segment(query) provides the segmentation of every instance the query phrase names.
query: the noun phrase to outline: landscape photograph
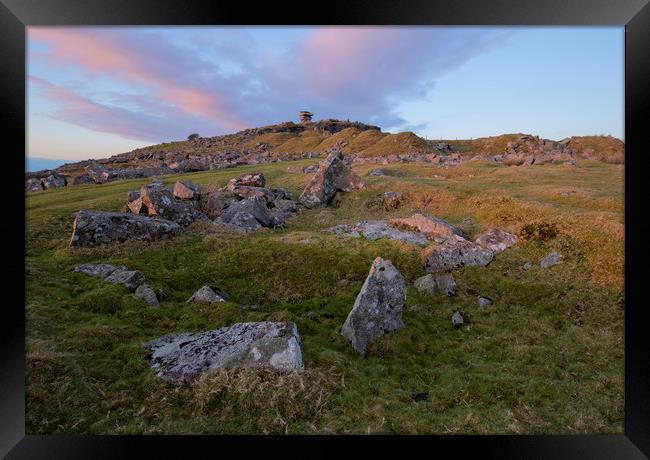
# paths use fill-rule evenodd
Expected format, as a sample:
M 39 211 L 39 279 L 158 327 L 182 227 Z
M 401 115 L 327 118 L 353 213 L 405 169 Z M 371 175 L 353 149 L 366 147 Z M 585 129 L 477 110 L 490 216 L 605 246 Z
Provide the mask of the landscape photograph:
M 26 38 L 25 267 L 25 434 L 280 434 L 284 435 L 455 434 L 624 434 L 625 205 L 624 27 L 278 26 L 166 27 L 28 26 Z

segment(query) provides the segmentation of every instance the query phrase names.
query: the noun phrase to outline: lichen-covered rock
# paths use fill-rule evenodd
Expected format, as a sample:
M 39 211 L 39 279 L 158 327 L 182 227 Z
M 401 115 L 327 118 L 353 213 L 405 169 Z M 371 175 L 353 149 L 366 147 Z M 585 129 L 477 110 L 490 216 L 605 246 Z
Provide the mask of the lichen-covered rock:
M 486 266 L 491 262 L 494 256 L 492 251 L 456 235 L 437 245 L 430 248 L 425 254 L 425 271 L 432 273 L 447 271 L 463 266 Z
M 214 288 L 208 285 L 204 285 L 191 296 L 186 302 L 205 302 L 209 303 L 220 302 L 225 302 L 229 298 L 227 294 L 217 288 Z
M 324 231 L 335 234 L 339 236 L 352 237 L 358 237 L 362 236 L 369 240 L 374 240 L 384 238 L 416 245 L 424 247 L 431 243 L 425 236 L 417 232 L 407 231 L 401 230 L 393 227 L 385 220 L 379 220 L 377 221 L 362 221 L 355 224 L 342 224 L 325 229 Z
M 196 185 L 189 181 L 177 181 L 174 185 L 172 191 L 173 196 L 178 199 L 185 200 L 190 200 L 194 199 L 197 195 L 199 190 Z
M 228 183 L 226 187 L 228 190 L 232 191 L 237 188 L 243 186 L 261 187 L 262 189 L 266 184 L 266 180 L 264 176 L 261 172 L 256 172 L 252 173 L 246 174 L 236 178 L 231 179 Z
M 273 220 L 268 211 L 266 201 L 259 197 L 251 197 L 231 204 L 215 221 L 216 224 L 223 223 L 230 224 L 248 230 L 255 230 L 263 226 L 268 227 L 272 226 Z
M 116 266 L 108 264 L 98 264 L 88 263 L 76 266 L 74 269 L 75 272 L 82 273 L 91 276 L 98 277 L 102 279 L 106 278 L 108 276 L 117 270 L 128 270 L 127 266 Z
M 151 368 L 155 371 L 157 376 L 168 382 L 176 384 L 195 382 L 201 375 L 212 372 L 220 368 L 260 368 L 283 372 L 304 369 L 300 339 L 296 325 L 292 322 L 263 322 L 238 323 L 231 326 L 205 332 L 193 333 L 170 334 L 144 344 L 144 348 L 149 354 Z
M 65 177 L 56 175 L 50 175 L 42 180 L 42 185 L 44 189 L 57 188 L 64 187 L 67 185 L 67 181 Z
M 441 293 L 450 296 L 455 294 L 457 289 L 457 285 L 452 274 L 448 273 L 438 273 L 436 274 L 429 274 L 415 280 L 414 285 L 417 291 L 432 294 Z
M 95 182 L 92 177 L 88 174 L 86 173 L 82 173 L 82 174 L 75 176 L 71 179 L 71 184 L 74 185 L 94 184 Z
M 542 268 L 546 268 L 561 263 L 562 259 L 561 255 L 555 251 L 551 251 L 547 256 L 540 261 L 540 267 Z
M 160 183 L 151 183 L 142 186 L 140 190 L 140 197 L 143 203 L 147 208 L 149 216 L 156 216 L 173 221 L 184 227 L 188 226 L 196 220 L 203 219 L 208 219 L 205 215 L 196 209 L 193 203 L 175 200 L 170 190 Z
M 208 193 L 200 195 L 197 205 L 199 210 L 207 215 L 210 220 L 213 220 L 220 216 L 222 212 L 232 204 L 238 202 L 240 199 L 235 198 L 233 194 L 227 192 L 216 191 Z
M 183 229 L 178 224 L 169 220 L 134 214 L 102 211 L 80 210 L 77 214 L 74 222 L 70 246 L 93 246 L 129 240 L 137 240 L 150 241 L 168 238 L 180 234 Z
M 454 329 L 457 329 L 463 326 L 464 322 L 464 319 L 462 315 L 458 311 L 453 314 L 451 319 L 452 321 L 452 325 Z
M 145 278 L 142 272 L 135 270 L 123 270 L 119 269 L 112 272 L 111 274 L 104 278 L 104 281 L 115 284 L 121 284 L 125 286 L 129 291 L 133 292 L 141 285 L 145 282 Z
M 486 308 L 493 303 L 492 302 L 492 301 L 488 298 L 482 296 L 478 296 L 477 299 L 477 303 L 480 308 Z
M 336 151 L 329 154 L 327 158 L 319 164 L 318 171 L 309 183 L 305 188 L 299 199 L 302 204 L 309 208 L 320 206 L 324 206 L 330 203 L 337 191 L 350 192 L 362 188 L 365 184 L 363 180 L 350 169 L 350 167 L 343 162 L 343 156 L 340 151 Z
M 42 191 L 43 189 L 42 183 L 40 179 L 32 178 L 26 180 L 26 186 L 25 184 L 26 191 Z
M 496 254 L 501 252 L 517 243 L 518 239 L 516 235 L 509 233 L 497 228 L 493 228 L 478 236 L 475 240 L 476 243 L 483 247 L 489 249 Z
M 274 193 L 270 190 L 266 188 L 262 187 L 248 186 L 237 186 L 230 191 L 234 194 L 242 198 L 259 197 L 264 199 L 268 203 L 272 202 L 275 198 Z
M 377 257 L 373 262 L 368 276 L 365 281 L 345 322 L 342 327 L 341 334 L 349 340 L 356 351 L 361 354 L 366 354 L 368 345 L 386 333 L 403 327 L 402 313 L 407 293 L 405 278 L 396 270 L 391 261 Z
M 426 216 L 417 212 L 410 217 L 404 218 L 391 219 L 390 224 L 396 228 L 419 232 L 436 241 L 441 241 L 450 238 L 455 235 L 462 236 L 462 231 L 454 226 L 438 218 Z
M 154 290 L 146 283 L 143 283 L 136 288 L 134 295 L 139 298 L 141 298 L 151 306 L 154 307 L 160 307 L 159 301 Z
M 276 189 L 272 189 L 273 195 L 275 196 L 275 200 L 279 200 L 280 199 L 285 200 L 289 200 L 293 201 L 294 200 L 294 196 L 293 195 L 290 191 L 285 188 L 274 188 Z

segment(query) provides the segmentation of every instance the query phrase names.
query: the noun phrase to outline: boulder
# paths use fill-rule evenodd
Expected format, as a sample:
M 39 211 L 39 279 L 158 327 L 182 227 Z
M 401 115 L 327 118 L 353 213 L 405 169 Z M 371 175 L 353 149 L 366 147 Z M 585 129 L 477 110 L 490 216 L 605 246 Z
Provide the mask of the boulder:
M 43 190 L 43 186 L 41 180 L 35 178 L 31 178 L 26 180 L 26 184 L 25 185 L 26 191 L 30 191 L 30 192 Z
M 206 302 L 210 303 L 219 302 L 224 302 L 229 299 L 228 295 L 223 292 L 217 288 L 214 288 L 208 285 L 204 285 L 191 296 L 187 301 L 188 303 L 193 302 Z
M 450 296 L 456 293 L 457 286 L 452 274 L 448 273 L 440 273 L 436 274 L 429 274 L 419 278 L 413 283 L 417 291 L 431 294 L 442 293 Z
M 475 240 L 476 243 L 485 248 L 490 249 L 493 253 L 497 254 L 512 246 L 518 242 L 518 239 L 516 235 L 509 233 L 497 228 L 493 228 L 478 236 Z
M 562 257 L 560 254 L 555 251 L 551 251 L 547 256 L 540 261 L 540 267 L 542 268 L 546 268 L 561 263 Z
M 337 151 L 329 154 L 327 158 L 319 164 L 318 171 L 306 187 L 298 200 L 309 208 L 328 205 L 337 191 L 350 192 L 362 188 L 365 184 L 362 179 L 351 171 L 350 167 L 343 162 L 343 156 L 341 152 Z
M 384 238 L 416 245 L 423 247 L 428 246 L 431 242 L 423 235 L 417 232 L 406 231 L 394 228 L 385 220 L 378 220 L 376 221 L 362 221 L 355 224 L 342 224 L 325 229 L 326 232 L 346 237 L 358 237 L 362 236 L 369 240 L 374 240 Z
M 231 204 L 215 221 L 216 224 L 223 223 L 230 224 L 248 230 L 254 230 L 260 228 L 261 226 L 268 227 L 272 226 L 273 221 L 267 209 L 266 201 L 259 197 L 251 197 Z
M 487 266 L 492 260 L 494 255 L 492 251 L 482 247 L 459 236 L 455 235 L 451 238 L 447 239 L 443 242 L 429 249 L 425 255 L 425 270 L 432 273 L 447 271 L 463 266 Z
M 493 303 L 492 302 L 489 298 L 478 296 L 477 299 L 477 303 L 480 308 L 486 308 Z
M 318 172 L 319 166 L 318 164 L 314 164 L 316 165 L 311 165 L 303 168 L 302 171 L 302 172 L 306 174 L 310 174 Z
M 268 203 L 272 202 L 276 198 L 273 192 L 267 188 L 251 186 L 237 186 L 230 191 L 234 194 L 242 198 L 259 197 L 264 199 Z
M 342 327 L 341 334 L 351 342 L 354 349 L 359 353 L 365 355 L 369 344 L 389 332 L 404 327 L 402 316 L 403 307 L 406 300 L 407 291 L 405 279 L 395 268 L 391 261 L 377 257 L 373 262 L 368 276 L 365 281 L 345 322 Z
M 103 183 L 113 179 L 113 175 L 111 171 L 101 164 L 94 161 L 89 165 L 84 168 L 87 175 L 96 183 Z
M 403 199 L 403 194 L 400 192 L 396 192 L 391 191 L 385 192 L 382 196 L 382 203 L 385 210 L 387 211 L 399 208 L 401 204 Z
M 121 284 L 125 286 L 131 292 L 135 291 L 138 287 L 144 283 L 145 278 L 142 272 L 135 270 L 125 270 L 117 269 L 111 273 L 111 274 L 104 278 L 104 281 L 115 284 Z
M 82 173 L 82 174 L 76 176 L 71 179 L 71 184 L 73 185 L 94 184 L 95 182 L 91 176 L 90 175 L 86 173 Z
M 67 181 L 65 177 L 56 175 L 51 175 L 42 180 L 42 185 L 44 189 L 57 188 L 64 187 L 67 185 Z
M 293 195 L 288 189 L 284 188 L 276 188 L 272 190 L 274 196 L 277 201 L 277 199 L 294 200 L 294 196 Z
M 297 208 L 297 204 L 294 200 L 288 199 L 277 199 L 272 202 L 274 208 L 286 214 L 289 214 L 297 211 L 298 207 Z
M 401 171 L 392 170 L 388 170 L 383 168 L 379 168 L 373 170 L 368 173 L 368 176 L 374 177 L 387 176 L 391 176 L 400 177 L 404 175 Z
M 85 264 L 82 264 L 75 267 L 73 271 L 103 279 L 105 278 L 117 270 L 128 270 L 127 266 L 116 266 L 108 264 L 98 264 L 89 263 Z
M 198 209 L 207 215 L 209 219 L 214 220 L 228 207 L 232 204 L 240 201 L 231 194 L 217 191 L 200 195 L 198 203 L 197 202 Z
M 457 329 L 464 325 L 464 321 L 463 316 L 458 311 L 453 314 L 451 319 L 452 321 L 452 325 L 454 329 Z
M 221 368 L 260 368 L 283 372 L 304 369 L 300 339 L 296 325 L 292 322 L 275 322 L 264 321 L 241 323 L 205 332 L 172 334 L 164 336 L 144 344 L 144 349 L 148 352 L 151 367 L 159 378 L 174 384 L 193 383 L 201 376 Z
M 264 176 L 261 172 L 256 172 L 243 175 L 239 177 L 231 179 L 228 183 L 226 187 L 227 189 L 232 191 L 236 188 L 242 186 L 262 187 L 263 188 L 266 184 L 266 180 Z
M 459 229 L 438 218 L 427 216 L 417 213 L 407 218 L 390 219 L 390 224 L 395 227 L 401 229 L 420 232 L 428 237 L 437 241 L 442 241 L 455 235 L 462 236 L 462 231 Z
M 189 181 L 177 181 L 173 187 L 172 193 L 175 198 L 183 200 L 192 200 L 197 196 L 199 191 L 196 185 Z
M 128 213 L 123 213 L 102 211 L 80 210 L 77 214 L 74 222 L 70 246 L 92 246 L 128 240 L 135 240 L 152 241 L 171 237 L 181 233 L 182 227 L 176 223 L 169 220 Z
M 147 283 L 143 283 L 136 288 L 134 296 L 141 298 L 151 306 L 154 307 L 160 307 L 159 301 L 154 291 Z
M 204 214 L 197 210 L 192 202 L 186 202 L 175 200 L 170 190 L 160 183 L 151 183 L 141 187 L 140 191 L 140 195 L 142 202 L 147 208 L 149 216 L 158 216 L 164 219 L 170 220 L 184 227 L 188 226 L 196 220 L 207 218 Z

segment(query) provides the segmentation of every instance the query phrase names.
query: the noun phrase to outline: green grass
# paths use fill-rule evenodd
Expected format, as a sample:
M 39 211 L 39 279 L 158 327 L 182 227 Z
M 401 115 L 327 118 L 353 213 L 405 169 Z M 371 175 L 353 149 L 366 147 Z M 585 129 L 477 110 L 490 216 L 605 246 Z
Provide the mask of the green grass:
M 68 249 L 74 211 L 85 209 L 121 210 L 128 190 L 138 189 L 144 179 L 37 192 L 27 197 L 26 304 L 27 334 L 27 433 L 623 433 L 623 167 L 584 161 L 579 168 L 551 165 L 507 168 L 476 161 L 448 170 L 422 165 L 389 165 L 404 172 L 404 177 L 366 177 L 373 164 L 357 169 L 368 183 L 364 190 L 345 195 L 340 207 L 311 210 L 294 217 L 283 230 L 265 230 L 244 236 L 225 233 L 202 222 L 173 240 L 150 243 L 130 242 L 91 249 Z M 219 372 L 190 387 L 172 387 L 155 378 L 144 358 L 142 343 L 167 333 L 207 330 L 243 321 L 295 320 L 302 338 L 306 373 L 282 375 L 244 370 Z M 460 226 L 471 236 L 494 225 L 518 233 L 525 224 L 554 223 L 560 232 L 551 240 L 530 239 L 497 256 L 487 268 L 467 267 L 453 273 L 460 289 L 455 297 L 421 295 L 412 288 L 413 281 L 424 274 L 418 249 L 392 242 L 340 238 L 319 230 L 339 223 L 407 215 L 415 211 L 430 213 Z M 374 343 L 367 358 L 357 355 L 339 332 L 376 255 L 390 259 L 410 284 L 403 328 Z M 161 307 L 154 310 L 122 288 L 72 271 L 74 266 L 85 261 L 121 264 L 143 271 L 148 283 L 159 293 Z M 286 173 L 288 164 L 310 165 L 317 160 L 302 160 L 164 177 L 168 185 L 181 178 L 221 185 L 242 172 L 263 171 L 270 187 L 285 186 L 298 195 L 311 176 Z M 184 303 L 195 290 L 207 282 L 229 293 L 232 301 L 218 306 Z M 399 190 L 410 196 L 404 208 L 391 212 L 366 206 L 367 201 L 387 190 Z M 564 263 L 543 271 L 536 263 L 553 248 L 565 255 Z M 469 322 L 466 328 L 453 330 L 450 317 L 458 309 Z M 483 311 L 475 304 L 477 294 L 492 298 L 495 304 Z M 428 401 L 413 402 L 411 392 L 429 392 Z M 573 189 L 577 193 L 562 198 L 557 191 Z M 237 304 L 260 305 L 256 310 L 240 309 Z M 528 272 L 519 269 L 527 260 L 534 264 Z

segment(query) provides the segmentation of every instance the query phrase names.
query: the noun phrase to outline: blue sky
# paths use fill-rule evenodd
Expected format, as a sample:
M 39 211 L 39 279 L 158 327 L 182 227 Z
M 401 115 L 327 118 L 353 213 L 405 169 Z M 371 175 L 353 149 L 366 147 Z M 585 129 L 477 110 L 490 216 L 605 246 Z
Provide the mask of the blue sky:
M 350 27 L 150 28 L 29 27 L 28 32 L 28 156 L 72 160 L 104 157 L 150 144 L 182 139 L 193 131 L 207 137 L 246 128 L 297 119 L 298 110 L 310 109 L 317 118 L 342 118 L 376 124 L 390 132 L 409 130 L 431 139 L 473 138 L 520 131 L 558 140 L 571 135 L 609 134 L 623 139 L 624 118 L 624 29 L 620 27 L 473 28 L 461 27 Z

